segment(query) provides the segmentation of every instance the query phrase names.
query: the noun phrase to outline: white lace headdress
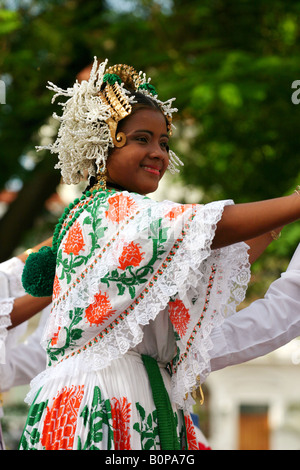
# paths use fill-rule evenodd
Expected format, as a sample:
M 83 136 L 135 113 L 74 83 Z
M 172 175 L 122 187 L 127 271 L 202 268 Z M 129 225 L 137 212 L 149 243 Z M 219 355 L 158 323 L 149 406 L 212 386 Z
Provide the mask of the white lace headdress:
M 61 104 L 63 111 L 61 117 L 54 113 L 53 117 L 60 121 L 60 125 L 57 137 L 53 144 L 37 147 L 37 150 L 47 149 L 54 153 L 58 154 L 58 162 L 55 167 L 61 170 L 61 175 L 66 184 L 77 184 L 87 173 L 89 178 L 96 175 L 100 169 L 104 171 L 110 147 L 122 147 L 127 139 L 121 132 L 116 135 L 117 125 L 119 121 L 131 113 L 134 95 L 130 94 L 127 87 L 145 94 L 157 104 L 167 119 L 169 134 L 173 133 L 172 114 L 178 110 L 172 107 L 175 97 L 164 102 L 159 100 L 154 87 L 150 83 L 143 72 L 138 73 L 130 66 L 120 64 L 107 68 L 107 60 L 99 65 L 95 56 L 89 79 L 80 82 L 76 81 L 73 87 L 64 90 L 49 82 L 47 88 L 55 92 L 52 100 L 52 104 L 58 96 L 70 97 L 67 101 Z M 172 174 L 178 171 L 178 165 L 184 165 L 171 149 L 169 153 L 170 159 L 168 168 Z

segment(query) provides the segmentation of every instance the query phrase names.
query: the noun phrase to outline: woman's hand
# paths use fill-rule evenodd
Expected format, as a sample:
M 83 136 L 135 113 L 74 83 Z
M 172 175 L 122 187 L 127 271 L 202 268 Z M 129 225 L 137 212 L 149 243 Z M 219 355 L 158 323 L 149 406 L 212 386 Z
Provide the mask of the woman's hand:
M 268 232 L 267 233 L 253 239 L 245 241 L 245 242 L 249 247 L 249 263 L 252 264 L 257 260 L 275 238 L 276 240 L 275 235 L 279 235 L 281 231 L 282 227 L 281 227 L 271 232 Z M 275 232 L 274 235 L 272 232 Z

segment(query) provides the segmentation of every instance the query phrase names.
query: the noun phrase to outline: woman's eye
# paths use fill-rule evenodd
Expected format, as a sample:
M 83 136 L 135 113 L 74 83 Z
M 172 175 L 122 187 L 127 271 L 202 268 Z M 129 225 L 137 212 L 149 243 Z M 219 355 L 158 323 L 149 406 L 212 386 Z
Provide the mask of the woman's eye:
M 136 140 L 141 142 L 145 142 L 143 143 L 147 142 L 147 137 L 137 137 L 137 139 Z

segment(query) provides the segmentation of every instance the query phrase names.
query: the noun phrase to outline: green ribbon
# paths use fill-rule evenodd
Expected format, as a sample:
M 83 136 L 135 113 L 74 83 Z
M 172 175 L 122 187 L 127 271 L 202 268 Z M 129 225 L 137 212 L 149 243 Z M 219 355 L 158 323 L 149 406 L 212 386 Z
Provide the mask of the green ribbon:
M 161 447 L 162 450 L 180 450 L 180 445 L 177 433 L 175 419 L 169 396 L 164 384 L 157 362 L 154 358 L 146 355 L 142 355 L 142 359 L 148 375 L 152 392 L 154 402 L 157 412 L 158 427 Z

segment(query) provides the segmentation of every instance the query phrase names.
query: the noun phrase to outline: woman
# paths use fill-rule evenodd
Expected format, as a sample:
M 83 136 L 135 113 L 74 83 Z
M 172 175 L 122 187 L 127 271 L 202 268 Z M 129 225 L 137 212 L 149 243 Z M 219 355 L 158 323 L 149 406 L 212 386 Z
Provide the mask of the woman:
M 91 183 L 84 195 L 66 210 L 54 233 L 52 250 L 44 250 L 40 253 L 41 265 L 48 264 L 51 272 L 55 264 L 55 278 L 41 275 L 38 255 L 30 255 L 23 274 L 23 284 L 32 295 L 48 295 L 53 286 L 53 306 L 43 339 L 48 355 L 48 368 L 33 381 L 28 400 L 31 406 L 19 449 L 81 449 L 88 450 L 121 449 L 198 449 L 198 444 L 190 413 L 192 402 L 191 393 L 204 380 L 209 370 L 213 330 L 221 325 L 225 317 L 232 314 L 244 296 L 249 278 L 248 251 L 250 247 L 254 259 L 272 238 L 270 232 L 300 217 L 300 197 L 296 194 L 275 200 L 234 206 L 232 201 L 218 201 L 205 206 L 176 204 L 170 201 L 158 203 L 145 196 L 157 189 L 159 182 L 166 170 L 176 171 L 179 161 L 169 147 L 169 139 L 172 129 L 172 100 L 162 102 L 145 76 L 126 66 L 117 66 L 106 70 L 106 62 L 98 66 L 96 59 L 89 80 L 64 91 L 50 85 L 53 90 L 70 97 L 65 105 L 57 140 L 49 149 L 59 156 L 59 167 L 66 183 L 76 183 L 87 172 Z

